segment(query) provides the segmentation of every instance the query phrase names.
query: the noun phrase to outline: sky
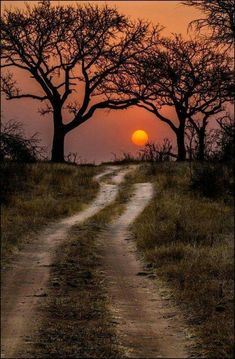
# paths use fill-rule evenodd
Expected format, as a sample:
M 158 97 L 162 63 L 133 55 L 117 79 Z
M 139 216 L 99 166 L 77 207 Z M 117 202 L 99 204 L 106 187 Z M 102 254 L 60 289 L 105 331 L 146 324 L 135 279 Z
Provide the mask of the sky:
M 140 148 L 131 142 L 132 133 L 136 130 L 145 130 L 148 134 L 150 141 L 161 143 L 163 139 L 167 137 L 175 141 L 174 136 L 168 125 L 164 124 L 152 114 L 143 109 L 132 107 L 126 110 L 98 110 L 91 119 L 68 134 L 65 141 L 65 153 L 73 152 L 77 154 L 81 161 L 97 163 L 113 159 L 115 153 L 118 157 L 124 152 L 136 153 Z M 201 14 L 196 9 L 184 6 L 177 1 L 95 1 L 102 5 L 106 3 L 117 8 L 122 13 L 129 16 L 134 19 L 139 18 L 147 19 L 155 24 L 159 24 L 165 27 L 163 34 L 168 35 L 172 33 L 181 33 L 184 37 L 188 36 L 187 31 L 187 27 L 190 21 L 200 17 Z M 37 133 L 43 144 L 50 154 L 52 139 L 52 119 L 48 116 L 42 118 L 38 112 L 39 102 L 32 100 L 16 100 L 6 101 L 2 95 L 1 101 L 2 115 L 2 122 L 13 119 L 23 122 L 26 134 L 30 135 Z M 30 89 L 32 80 L 28 80 L 23 74 L 19 74 L 18 79 L 22 89 Z M 2 1 L 2 8 L 10 6 L 24 8 L 24 1 Z M 174 114 L 171 109 L 166 109 L 166 114 L 174 120 Z M 54 1 L 62 5 L 75 3 L 75 1 Z M 79 1 L 79 3 L 84 3 L 84 1 Z M 30 4 L 34 1 L 28 1 Z

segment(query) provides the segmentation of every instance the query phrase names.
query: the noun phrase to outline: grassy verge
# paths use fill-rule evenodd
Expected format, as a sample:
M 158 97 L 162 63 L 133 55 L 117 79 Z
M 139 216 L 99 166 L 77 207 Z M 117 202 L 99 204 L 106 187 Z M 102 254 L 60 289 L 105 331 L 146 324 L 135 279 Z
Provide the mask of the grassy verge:
M 35 232 L 50 221 L 65 216 L 69 215 L 76 211 L 80 210 L 96 195 L 98 188 L 98 184 L 92 181 L 92 177 L 101 169 L 91 166 L 74 166 L 63 164 L 42 163 L 22 165 L 14 163 L 5 163 L 1 165 L 1 183 L 2 191 L 1 195 L 2 207 L 1 226 L 2 224 L 2 259 L 5 260 L 17 249 L 21 248 L 23 242 L 28 240 Z
M 151 178 L 155 186 L 155 197 L 151 203 L 138 218 L 132 227 L 138 248 L 144 256 L 145 260 L 153 269 L 158 277 L 168 284 L 172 295 L 185 311 L 188 322 L 200 339 L 199 352 L 205 357 L 229 358 L 233 356 L 233 272 L 234 268 L 233 261 L 233 210 L 232 201 L 224 200 L 220 196 L 210 199 L 191 189 L 189 170 L 186 164 L 167 163 L 156 166 L 156 175 L 149 175 L 146 167 L 141 167 L 139 177 L 145 177 L 145 181 Z

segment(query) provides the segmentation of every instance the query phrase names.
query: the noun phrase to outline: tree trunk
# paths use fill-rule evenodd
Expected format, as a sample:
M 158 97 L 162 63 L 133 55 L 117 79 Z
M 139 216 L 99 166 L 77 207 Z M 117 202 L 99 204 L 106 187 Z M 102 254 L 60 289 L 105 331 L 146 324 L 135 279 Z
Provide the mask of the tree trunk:
M 51 161 L 59 163 L 64 162 L 64 144 L 65 134 L 64 126 L 62 122 L 62 117 L 61 112 L 55 110 L 54 115 L 54 132 L 52 148 Z
M 198 136 L 199 143 L 198 156 L 198 160 L 200 161 L 204 161 L 205 157 L 205 134 L 204 130 L 200 130 L 202 131 L 199 131 Z
M 185 161 L 186 157 L 185 140 L 184 126 L 180 126 L 176 134 L 177 138 L 178 153 L 177 160 L 178 161 Z

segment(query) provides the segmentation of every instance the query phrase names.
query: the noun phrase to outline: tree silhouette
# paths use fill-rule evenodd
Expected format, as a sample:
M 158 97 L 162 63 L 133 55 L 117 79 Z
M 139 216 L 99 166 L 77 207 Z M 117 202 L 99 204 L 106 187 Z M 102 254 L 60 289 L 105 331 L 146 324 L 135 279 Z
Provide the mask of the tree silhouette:
M 99 109 L 124 109 L 136 103 L 136 99 L 128 95 L 118 97 L 107 93 L 105 84 L 110 82 L 110 78 L 118 76 L 123 69 L 136 55 L 146 51 L 157 39 L 159 30 L 157 27 L 149 34 L 150 25 L 141 21 L 132 22 L 112 8 L 107 6 L 101 7 L 89 4 L 85 5 L 63 6 L 52 6 L 49 1 L 42 1 L 36 6 L 31 7 L 26 4 L 26 10 L 12 9 L 4 9 L 1 19 L 2 42 L 1 67 L 8 70 L 2 74 L 2 88 L 8 100 L 28 98 L 45 102 L 45 106 L 40 110 L 41 114 L 53 113 L 54 133 L 52 151 L 52 161 L 59 162 L 64 161 L 64 141 L 66 134 L 88 120 Z M 8 68 L 15 68 L 23 71 L 36 81 L 40 88 L 39 93 L 22 93 Z M 65 114 L 71 118 L 65 121 Z
M 233 0 L 189 0 L 181 2 L 187 6 L 193 6 L 197 8 L 203 12 L 207 17 L 195 20 L 190 23 L 190 27 L 200 32 L 204 28 L 211 31 L 210 41 L 211 40 L 219 44 L 225 44 L 230 48 L 234 45 L 235 31 L 235 5 Z
M 235 137 L 235 125 L 234 116 L 232 116 L 232 114 L 227 112 L 225 115 L 217 119 L 217 121 L 219 125 L 219 130 L 216 130 L 217 140 L 217 145 L 219 146 L 220 150 L 220 160 L 224 161 L 225 162 L 230 162 L 230 163 L 232 167 L 232 171 L 231 175 L 233 175 L 234 161 L 235 147 L 234 149 Z
M 185 141 L 185 127 L 188 120 L 194 123 L 196 119 L 202 120 L 206 123 L 215 114 L 223 110 L 222 106 L 231 96 L 229 89 L 231 82 L 231 72 L 229 69 L 229 58 L 223 54 L 215 52 L 207 43 L 194 40 L 183 40 L 181 36 L 177 35 L 170 39 L 164 38 L 149 52 L 136 56 L 136 60 L 135 65 L 129 65 L 125 74 L 121 74 L 119 80 L 110 88 L 110 92 L 118 91 L 121 93 L 129 93 L 129 95 L 138 97 L 138 102 L 137 106 L 144 108 L 152 113 L 159 119 L 166 124 L 172 129 L 176 136 L 178 151 L 178 160 L 185 160 L 186 156 Z M 175 121 L 165 114 L 165 107 L 173 107 L 177 120 Z

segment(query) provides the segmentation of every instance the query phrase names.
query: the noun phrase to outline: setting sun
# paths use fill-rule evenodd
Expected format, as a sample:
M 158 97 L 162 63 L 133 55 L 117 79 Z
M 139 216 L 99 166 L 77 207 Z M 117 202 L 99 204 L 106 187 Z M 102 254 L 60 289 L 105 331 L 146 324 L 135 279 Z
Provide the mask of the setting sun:
M 145 145 L 148 141 L 148 134 L 143 130 L 138 130 L 133 133 L 131 138 L 133 143 L 136 145 L 140 146 Z

